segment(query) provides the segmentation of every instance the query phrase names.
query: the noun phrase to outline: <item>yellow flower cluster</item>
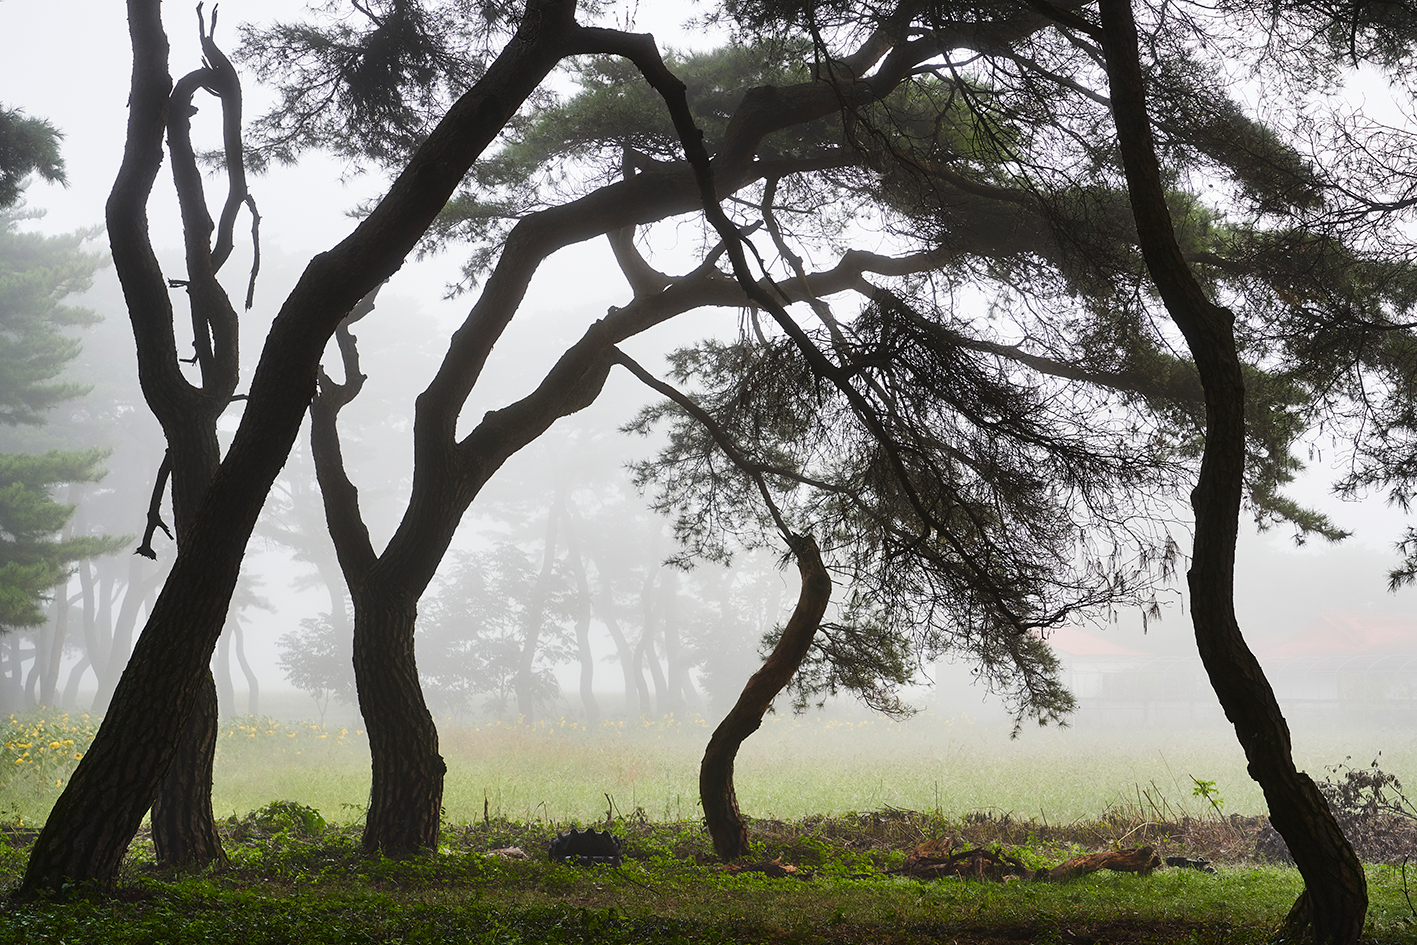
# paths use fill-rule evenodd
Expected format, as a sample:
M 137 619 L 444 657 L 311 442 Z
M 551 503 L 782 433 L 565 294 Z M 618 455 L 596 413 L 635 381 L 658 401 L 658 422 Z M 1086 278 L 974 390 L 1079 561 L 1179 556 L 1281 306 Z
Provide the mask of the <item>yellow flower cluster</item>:
M 250 750 L 270 751 L 299 755 L 310 749 L 335 749 L 345 746 L 350 740 L 364 735 L 363 729 L 332 728 L 313 721 L 287 722 L 256 716 L 245 716 L 231 719 L 225 724 L 217 743 L 217 753 L 238 753 Z
M 3 723 L 3 740 L 0 744 L 0 789 L 19 779 L 62 785 L 87 750 L 97 732 L 99 720 L 86 714 L 72 715 L 62 710 L 42 710 L 21 716 L 12 714 Z

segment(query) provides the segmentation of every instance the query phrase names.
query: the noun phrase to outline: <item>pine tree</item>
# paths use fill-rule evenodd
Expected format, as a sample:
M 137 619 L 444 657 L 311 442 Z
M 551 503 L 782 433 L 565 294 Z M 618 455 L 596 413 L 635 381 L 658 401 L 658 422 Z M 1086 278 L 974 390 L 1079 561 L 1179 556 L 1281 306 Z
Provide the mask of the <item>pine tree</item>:
M 19 206 L 24 181 L 32 171 L 51 181 L 63 181 L 63 165 L 58 153 L 58 132 L 46 122 L 0 106 L 0 426 L 42 426 L 48 409 L 86 393 L 86 386 L 56 379 L 80 350 L 80 342 L 67 331 L 95 324 L 100 318 L 90 310 L 64 304 L 64 298 L 88 288 L 103 258 L 82 248 L 94 234 L 82 231 L 55 237 L 19 231 L 19 222 L 37 216 Z M 122 541 L 96 536 L 59 537 L 75 508 L 55 500 L 50 491 L 61 483 L 96 482 L 103 477 L 106 449 L 22 453 L 0 453 L 0 630 L 42 625 L 41 604 L 53 589 L 66 581 L 74 562 L 115 550 Z
M 98 481 L 105 473 L 101 465 L 107 454 L 106 449 L 69 452 L 53 451 L 40 455 L 24 454 L 0 454 L 0 628 L 8 629 L 40 625 L 45 621 L 39 605 L 53 589 L 67 581 L 72 563 L 113 551 L 121 541 L 97 536 L 56 537 L 74 513 L 75 507 L 55 501 L 49 492 L 55 484 Z

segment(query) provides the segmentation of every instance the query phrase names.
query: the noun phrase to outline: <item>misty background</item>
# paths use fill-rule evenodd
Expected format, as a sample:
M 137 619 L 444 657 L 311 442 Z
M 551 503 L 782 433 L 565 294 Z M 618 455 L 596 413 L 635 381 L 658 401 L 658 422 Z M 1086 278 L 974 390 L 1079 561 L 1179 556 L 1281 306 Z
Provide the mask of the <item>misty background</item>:
M 649 513 L 624 466 L 652 454 L 655 443 L 618 432 L 652 396 L 618 371 L 594 406 L 565 420 L 506 464 L 471 510 L 420 612 L 419 658 L 435 718 L 470 721 L 517 714 L 495 664 L 520 633 L 514 614 L 498 614 L 493 602 L 535 592 L 552 517 L 561 522 L 544 592 L 568 595 L 582 577 L 601 604 L 589 623 L 598 711 L 602 718 L 673 712 L 720 718 L 758 662 L 758 640 L 796 599 L 796 574 L 769 555 L 741 555 L 731 573 L 706 565 L 688 573 L 661 566 L 673 549 L 668 524 Z M 1417 701 L 1417 590 L 1385 587 L 1404 517 L 1378 497 L 1350 504 L 1330 496 L 1327 484 L 1346 459 L 1341 443 L 1314 441 L 1309 472 L 1290 494 L 1353 533 L 1340 545 L 1296 545 L 1287 530 L 1241 534 L 1235 603 L 1242 628 L 1269 674 L 1296 734 L 1356 726 L 1398 730 L 1385 744 L 1410 748 Z M 252 542 L 230 624 L 214 660 L 224 713 L 353 719 L 352 680 L 342 703 L 337 672 L 348 672 L 349 618 L 303 434 Z M 31 184 L 23 229 L 52 234 L 95 228 L 92 250 L 106 253 L 102 208 L 121 156 L 130 60 L 121 5 L 90 0 L 0 0 L 0 32 L 12 39 L 0 64 L 0 100 L 62 130 L 69 185 Z M 345 449 L 378 548 L 390 535 L 410 491 L 412 400 L 430 378 L 472 299 L 446 297 L 463 261 L 455 250 L 407 264 L 379 295 L 376 312 L 358 325 L 366 389 L 340 416 Z M 0 429 L 0 452 L 99 445 L 113 449 L 104 482 L 75 493 L 77 530 L 139 536 L 164 446 L 137 386 L 132 340 L 115 276 L 104 268 L 80 303 L 104 315 L 104 323 L 83 333 L 84 351 L 68 373 L 94 389 L 85 399 L 61 406 L 44 429 Z M 1223 722 L 1196 658 L 1182 579 L 1168 591 L 1161 620 L 1123 611 L 1052 636 L 1081 706 L 1072 723 L 1078 731 L 1109 731 L 1129 725 L 1215 729 Z M 262 218 L 262 261 L 253 310 L 243 319 L 243 354 L 252 365 L 267 325 L 310 257 L 348 234 L 351 211 L 384 188 L 380 176 L 313 154 L 251 182 Z M 543 267 L 472 397 L 465 423 L 524 394 L 584 326 L 630 296 L 606 243 L 599 241 L 562 251 Z M 67 706 L 100 710 L 130 645 L 121 624 L 125 594 L 149 601 L 176 549 L 159 540 L 156 564 L 125 554 L 87 564 L 66 589 L 68 635 L 56 693 Z M 968 716 L 990 739 L 1007 737 L 1010 717 L 973 679 L 968 666 L 931 665 L 910 699 L 935 719 Z M 553 603 L 538 666 L 546 686 L 538 715 L 587 718 L 592 710 L 579 698 L 574 613 Z M 695 338 L 737 330 L 733 313 L 697 313 L 637 338 L 626 346 L 634 357 L 663 374 L 663 353 Z M 663 2 L 619 7 L 631 25 L 680 50 L 709 48 L 722 38 L 682 27 L 693 6 Z M 36 704 L 26 679 L 37 635 L 14 631 L 1 642 L 0 710 L 16 713 Z M 655 645 L 644 705 L 628 698 L 612 623 L 633 648 L 649 628 Z M 159 186 L 149 213 L 164 266 L 182 257 L 171 187 Z M 289 15 L 286 3 L 229 0 L 221 5 L 220 34 L 230 41 L 238 23 Z M 174 10 L 169 27 L 175 70 L 199 61 L 194 25 Z M 249 240 L 239 245 L 224 278 L 239 295 L 250 265 Z M 266 92 L 247 77 L 246 114 L 261 113 Z M 217 110 L 209 107 L 195 121 L 194 135 L 211 141 Z M 1188 509 L 1177 509 L 1173 535 L 1186 550 Z M 682 234 L 688 266 L 698 232 Z M 133 608 L 131 634 L 142 628 L 143 605 Z

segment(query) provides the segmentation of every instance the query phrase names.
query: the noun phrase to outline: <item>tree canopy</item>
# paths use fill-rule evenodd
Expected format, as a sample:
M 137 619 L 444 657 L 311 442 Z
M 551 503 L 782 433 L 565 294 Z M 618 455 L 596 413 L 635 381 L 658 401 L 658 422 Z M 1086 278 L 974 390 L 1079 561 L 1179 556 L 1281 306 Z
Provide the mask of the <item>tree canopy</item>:
M 1300 796 L 1282 718 L 1239 634 L 1228 599 L 1240 502 L 1260 521 L 1336 539 L 1341 530 L 1285 497 L 1305 440 L 1323 423 L 1350 440 L 1367 481 L 1404 484 L 1414 272 L 1404 248 L 1405 151 L 1354 146 L 1369 129 L 1331 103 L 1348 64 L 1365 58 L 1398 75 L 1409 65 L 1410 10 L 1391 4 L 1380 19 L 1319 3 L 1193 8 L 1129 4 L 729 3 L 720 14 L 738 30 L 729 49 L 662 60 L 649 39 L 576 23 L 574 3 L 533 0 L 497 58 L 484 57 L 469 37 L 501 35 L 503 10 L 462 19 L 463 5 L 391 1 L 327 9 L 321 23 L 248 31 L 239 56 L 278 86 L 278 108 L 259 122 L 252 152 L 290 160 L 314 145 L 397 173 L 350 239 L 314 260 L 274 324 L 233 446 L 193 507 L 191 555 L 180 555 L 114 711 L 128 735 L 101 734 L 37 846 L 26 888 L 113 870 L 118 834 L 135 827 L 149 782 L 118 786 L 102 766 L 124 756 L 166 770 L 253 521 L 316 389 L 316 360 L 338 323 L 415 248 L 465 246 L 475 303 L 416 408 L 413 500 L 388 546 L 374 548 L 340 451 L 336 416 L 362 384 L 353 335 L 339 336 L 345 382 L 320 374 L 311 434 L 332 536 L 355 601 L 355 664 L 376 766 L 366 846 L 396 850 L 434 839 L 443 767 L 411 658 L 416 609 L 463 513 L 506 458 L 597 397 L 613 365 L 631 366 L 617 345 L 681 314 L 711 305 L 744 309 L 740 332 L 676 354 L 674 407 L 651 408 L 638 425 L 668 424 L 669 449 L 643 467 L 692 552 L 719 557 L 773 529 L 799 556 L 821 544 L 822 564 L 849 589 L 819 636 L 816 687 L 849 686 L 885 707 L 908 654 L 965 653 L 1025 716 L 1054 720 L 1069 708 L 1043 637 L 1062 620 L 1146 600 L 1175 557 L 1166 508 L 1198 474 L 1196 572 L 1217 579 L 1196 628 L 1203 657 L 1238 727 L 1249 710 L 1269 728 L 1239 733 L 1277 806 Z M 593 323 L 530 394 L 459 433 L 459 415 L 537 270 L 560 247 L 608 236 L 633 297 Z M 162 311 L 167 292 L 146 245 L 145 211 L 172 91 L 156 4 L 133 0 L 134 92 L 129 151 L 109 208 L 111 239 L 134 314 Z M 665 272 L 658 235 L 686 223 L 704 236 L 688 274 Z M 653 95 L 617 60 L 586 58 L 573 74 L 580 90 L 561 99 L 540 84 L 560 60 L 606 53 L 634 64 Z M 199 215 L 188 214 L 194 304 L 214 279 Z M 1323 811 L 1298 806 L 1283 828 L 1323 843 Z M 222 308 L 193 309 L 200 337 L 227 324 Z M 205 33 L 206 81 L 231 76 Z M 1263 109 L 1238 92 L 1244 82 L 1263 89 Z
M 26 179 L 33 173 L 50 182 L 65 183 L 64 163 L 58 146 L 63 135 L 47 120 L 25 116 L 22 110 L 0 105 L 0 210 L 7 210 L 19 201 Z

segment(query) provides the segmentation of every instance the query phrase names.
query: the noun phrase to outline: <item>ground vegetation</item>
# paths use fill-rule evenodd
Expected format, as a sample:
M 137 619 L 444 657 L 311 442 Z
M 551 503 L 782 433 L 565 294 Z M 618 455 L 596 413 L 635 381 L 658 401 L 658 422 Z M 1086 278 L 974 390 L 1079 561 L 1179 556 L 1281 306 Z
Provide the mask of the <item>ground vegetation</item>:
M 352 339 L 343 337 L 344 384 L 321 378 L 326 506 L 356 606 L 356 666 L 368 720 L 381 727 L 366 845 L 395 852 L 434 843 L 442 763 L 412 662 L 413 614 L 459 516 L 505 457 L 598 393 L 619 341 L 675 314 L 712 303 L 750 307 L 728 389 L 762 365 L 847 420 L 858 447 L 851 489 L 801 472 L 801 461 L 763 462 L 777 441 L 814 433 L 820 418 L 770 416 L 748 465 L 841 500 L 834 520 L 867 526 L 849 534 L 885 561 L 910 548 L 947 584 L 961 616 L 944 642 L 977 654 L 1028 714 L 1052 720 L 1068 709 L 1037 635 L 1076 609 L 1136 593 L 1124 580 L 1147 555 L 1102 549 L 1062 582 L 1040 575 L 1072 557 L 1082 520 L 1132 519 L 1106 501 L 1108 487 L 1137 486 L 1128 476 L 1171 475 L 1197 457 L 1212 378 L 1174 353 L 1147 291 L 1153 228 L 1133 219 L 1114 154 L 1103 84 L 1095 25 L 1067 10 L 972 9 L 967 23 L 911 6 L 870 21 L 831 7 L 804 21 L 743 6 L 730 12 L 792 55 L 766 60 L 776 75 L 706 127 L 714 164 L 678 98 L 629 146 L 591 126 L 575 148 L 563 141 L 535 157 L 562 115 L 546 108 L 488 169 L 442 218 L 436 236 L 483 240 L 469 273 L 487 273 L 483 292 L 419 408 L 414 503 L 388 548 L 375 554 L 338 455 L 332 416 L 360 382 Z M 156 605 L 152 633 L 119 712 L 163 719 L 139 735 L 100 737 L 37 845 L 27 891 L 68 879 L 110 879 L 145 786 L 106 784 L 120 746 L 146 745 L 142 766 L 166 770 L 173 751 L 167 718 L 187 719 L 209 632 L 172 647 L 180 603 L 196 608 L 182 620 L 207 629 L 226 602 L 249 527 L 313 388 L 315 358 L 339 321 L 400 261 L 453 191 L 473 157 L 510 118 L 475 122 L 479 144 L 438 166 L 422 162 L 448 139 L 439 132 L 389 159 L 428 171 L 404 175 L 340 251 L 320 258 L 271 334 L 285 366 L 259 370 L 235 444 L 203 500 L 205 544 Z M 609 233 L 637 297 L 593 326 L 535 393 L 456 440 L 457 413 L 535 269 L 555 247 Z M 1163 78 L 1168 144 L 1180 167 L 1223 171 L 1239 198 L 1276 215 L 1313 206 L 1322 187 L 1304 158 L 1235 108 L 1200 109 L 1209 89 L 1186 51 L 1162 43 L 1168 24 L 1148 23 L 1154 72 Z M 1290 446 L 1318 385 L 1230 356 L 1253 396 L 1231 388 L 1225 516 L 1247 496 L 1257 515 L 1332 536 L 1331 525 L 1282 498 L 1278 490 L 1295 468 Z M 1333 285 L 1318 266 L 1297 274 L 1261 251 L 1273 235 L 1266 226 L 1216 224 L 1215 207 L 1154 186 L 1145 199 L 1183 207 L 1181 264 L 1213 263 L 1212 283 L 1239 278 L 1257 315 L 1307 306 Z M 926 233 L 934 245 L 895 257 L 848 253 L 815 282 L 781 232 L 783 181 L 821 172 L 825 185 L 797 196 L 795 206 L 879 207 L 895 233 Z M 504 55 L 537 79 L 566 51 L 620 51 L 665 91 L 679 92 L 641 42 L 569 25 L 568 12 L 550 3 Z M 701 207 L 712 232 L 699 267 L 681 279 L 658 273 L 634 247 L 635 229 Z M 439 39 L 409 4 L 396 4 L 355 46 L 408 36 L 419 41 L 394 49 L 383 88 L 441 88 L 442 77 L 408 73 L 408 57 Z M 931 279 L 955 292 L 978 282 L 1019 306 L 1022 343 L 953 319 Z M 160 25 L 135 15 L 134 168 L 156 169 L 136 152 L 148 80 L 163 87 Z M 1399 269 L 1388 282 L 1324 299 L 1348 313 L 1401 310 L 1407 274 Z M 557 157 L 575 152 L 619 178 L 566 200 L 555 194 Z M 889 707 L 889 672 L 841 673 L 845 660 L 828 659 L 824 686 L 844 684 Z M 750 269 L 745 232 L 764 229 L 791 277 L 766 284 Z M 822 299 L 836 277 L 869 303 L 847 332 Z M 1086 404 L 1119 419 L 1101 442 L 1066 426 Z M 370 89 L 335 62 L 336 94 L 348 87 L 355 114 L 368 113 Z M 748 475 L 724 500 L 739 519 L 764 491 Z M 684 535 L 710 553 L 719 539 L 710 519 L 687 517 Z M 1053 405 L 1070 437 L 1041 437 L 1038 404 Z M 402 127 L 416 128 L 424 98 L 392 97 Z M 819 328 L 806 330 L 783 303 L 807 298 Z M 993 66 L 930 66 L 966 48 Z M 1352 251 L 1337 254 L 1363 274 L 1381 265 Z M 902 605 L 934 585 L 899 581 Z M 497 69 L 489 65 L 469 95 L 494 87 Z M 841 637 L 882 623 L 839 620 Z M 1066 80 L 1061 66 L 1090 75 L 1092 87 Z M 891 356 L 904 350 L 908 369 L 893 377 Z M 173 695 L 152 695 L 161 668 Z M 1299 243 L 1311 233 L 1298 225 L 1282 235 Z M 712 455 L 691 442 L 685 461 Z M 1073 402 L 1055 386 L 1079 382 Z
M 1063 883 L 988 883 L 951 878 L 923 881 L 904 878 L 898 871 L 921 841 L 949 837 L 959 846 L 999 852 L 1035 868 L 1074 858 L 1116 825 L 1049 826 L 983 815 L 954 822 L 925 812 L 886 810 L 840 816 L 752 822 L 755 861 L 732 871 L 721 865 L 701 824 L 618 818 L 601 824 L 624 841 L 623 866 L 576 866 L 549 862 L 544 849 L 562 825 L 493 819 L 444 827 L 437 851 L 399 859 L 366 857 L 356 827 L 328 826 L 317 813 L 295 802 L 276 802 L 221 822 L 231 864 L 220 871 L 186 872 L 157 867 L 143 838 L 126 862 L 113 899 L 6 905 L 4 941 L 46 942 L 78 937 L 107 941 L 240 942 L 269 935 L 354 943 L 397 936 L 411 942 L 491 938 L 508 942 L 930 942 L 945 937 L 959 942 L 1062 941 L 1250 943 L 1268 942 L 1301 882 L 1294 869 L 1248 862 L 1233 843 L 1223 850 L 1177 824 L 1153 826 L 1174 832 L 1157 848 L 1163 855 L 1211 860 L 1217 873 L 1178 866 L 1158 868 L 1147 876 L 1100 873 Z M 1405 941 L 1410 917 L 1399 866 L 1369 866 L 1374 901 L 1364 938 L 1375 943 Z M 7 846 L 0 848 L 0 880 L 14 882 L 32 832 L 6 829 Z

